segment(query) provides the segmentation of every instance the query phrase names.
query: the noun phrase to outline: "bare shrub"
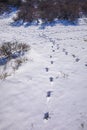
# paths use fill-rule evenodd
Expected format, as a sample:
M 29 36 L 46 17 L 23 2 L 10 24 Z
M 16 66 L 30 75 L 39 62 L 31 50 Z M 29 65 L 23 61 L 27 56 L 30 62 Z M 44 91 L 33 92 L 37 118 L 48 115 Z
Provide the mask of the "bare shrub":
M 6 11 L 9 11 L 9 9 L 6 3 L 0 2 L 0 14 L 2 14 Z
M 30 48 L 30 46 L 24 43 L 12 42 L 14 43 L 8 42 L 4 43 L 3 44 L 0 48 L 0 56 L 6 56 L 8 58 L 12 58 L 14 55 L 17 56 L 17 54 L 20 54 L 24 52 L 29 50 Z
M 13 7 L 14 6 L 15 7 L 19 7 L 20 6 L 22 1 L 20 0 L 0 0 L 0 14 L 4 14 L 2 13 L 6 12 L 10 13 L 11 11 L 11 7 L 10 9 L 9 5 Z
M 20 10 L 18 13 L 17 18 L 13 20 L 16 20 L 14 21 L 21 20 L 21 18 L 24 22 L 28 21 L 26 22 L 32 22 L 33 20 L 37 20 L 37 22 L 40 17 L 43 21 L 44 22 L 48 22 L 52 21 L 56 18 L 61 19 L 65 19 L 71 21 L 73 21 L 80 17 L 80 12 L 83 12 L 86 16 L 87 14 L 87 0 L 81 1 L 83 0 L 72 0 L 74 1 L 70 0 L 50 0 L 52 1 L 48 0 L 26 0 L 26 2 L 21 5 Z
M 23 20 L 23 22 L 31 22 L 35 20 L 38 20 L 39 16 L 39 13 L 38 8 L 36 2 L 37 4 L 36 0 L 35 2 L 31 0 L 32 1 L 28 1 L 24 3 L 23 3 L 19 9 L 18 13 L 16 18 L 13 18 L 14 21 Z
M 0 73 L 0 78 L 1 80 L 5 80 L 8 76 L 11 76 L 6 72 L 1 74 Z
M 21 0 L 8 0 L 8 3 L 9 5 L 18 6 L 21 4 Z
M 14 43 L 8 42 L 4 43 L 0 46 L 0 79 L 4 79 L 11 75 L 12 73 L 13 72 L 14 72 L 19 69 L 19 68 L 22 64 L 23 63 L 27 61 L 28 60 L 25 55 L 26 52 L 30 50 L 30 46 L 24 43 L 12 42 Z
M 17 70 L 18 70 L 18 69 L 22 64 L 23 63 L 27 61 L 28 59 L 24 57 L 23 58 L 19 58 L 16 60 L 15 61 L 15 66 L 13 67 L 14 71 Z

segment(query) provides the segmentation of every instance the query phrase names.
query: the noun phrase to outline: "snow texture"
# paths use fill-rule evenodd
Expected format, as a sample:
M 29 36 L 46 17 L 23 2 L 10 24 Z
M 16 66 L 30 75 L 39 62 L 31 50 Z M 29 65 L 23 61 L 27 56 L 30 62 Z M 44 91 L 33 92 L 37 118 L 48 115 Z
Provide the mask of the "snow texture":
M 44 29 L 40 29 L 40 25 L 35 27 L 34 25 L 27 27 L 22 26 L 18 27 L 11 25 L 12 21 L 12 16 L 5 18 L 0 18 L 0 45 L 4 42 L 13 41 L 23 42 L 28 44 L 32 47 L 28 55 L 29 60 L 18 69 L 15 73 L 10 76 L 5 80 L 0 80 L 0 130 L 87 130 L 87 23 L 83 19 L 79 21 L 79 25 L 70 25 L 66 26 L 60 23 L 53 26 L 48 26 Z

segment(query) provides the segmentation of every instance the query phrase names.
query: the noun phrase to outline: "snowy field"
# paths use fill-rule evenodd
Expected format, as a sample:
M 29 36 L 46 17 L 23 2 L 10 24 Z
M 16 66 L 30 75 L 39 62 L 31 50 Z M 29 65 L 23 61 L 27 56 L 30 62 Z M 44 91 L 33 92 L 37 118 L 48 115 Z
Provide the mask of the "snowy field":
M 26 27 L 22 26 L 18 27 L 11 26 L 12 20 L 10 16 L 9 18 L 0 18 L 0 44 L 4 42 L 13 41 L 23 42 L 28 44 L 32 47 L 28 55 L 29 60 L 25 63 L 14 73 L 5 80 L 0 80 L 0 130 L 87 130 L 87 25 L 84 21 L 80 21 L 80 24 L 76 26 L 72 25 L 66 26 L 62 24 L 56 24 L 54 27 L 48 26 L 44 29 L 40 29 L 39 26 L 34 26 Z

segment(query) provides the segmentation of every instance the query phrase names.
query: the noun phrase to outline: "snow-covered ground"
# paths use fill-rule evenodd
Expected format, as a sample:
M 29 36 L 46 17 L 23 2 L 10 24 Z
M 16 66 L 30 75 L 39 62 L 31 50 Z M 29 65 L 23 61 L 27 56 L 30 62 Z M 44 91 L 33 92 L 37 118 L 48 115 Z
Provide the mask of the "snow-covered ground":
M 7 41 L 17 41 L 26 43 L 30 45 L 31 49 L 28 56 L 29 60 L 24 64 L 14 73 L 5 80 L 0 80 L 0 130 L 87 130 L 87 24 L 83 22 L 76 26 L 73 25 L 65 26 L 61 24 L 56 24 L 54 27 L 48 26 L 44 29 L 41 29 L 37 26 L 23 27 L 25 26 L 15 27 L 11 26 L 12 20 L 10 16 L 9 18 L 0 18 L 0 44 Z

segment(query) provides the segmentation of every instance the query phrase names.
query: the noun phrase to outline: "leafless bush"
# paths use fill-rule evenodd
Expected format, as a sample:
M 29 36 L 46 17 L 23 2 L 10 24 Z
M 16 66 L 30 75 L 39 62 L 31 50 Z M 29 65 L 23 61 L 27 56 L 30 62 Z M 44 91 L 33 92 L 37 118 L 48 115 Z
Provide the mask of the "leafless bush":
M 14 72 L 16 70 L 18 70 L 18 69 L 22 64 L 23 63 L 27 61 L 28 59 L 24 57 L 23 58 L 19 58 L 15 60 L 15 66 L 13 68 Z
M 1 74 L 0 73 L 0 78 L 1 80 L 5 80 L 8 76 L 11 76 L 6 72 Z
M 0 0 L 0 14 L 3 14 L 5 12 L 9 12 L 7 13 L 11 12 L 11 7 L 10 9 L 9 4 L 10 6 L 19 7 L 21 4 L 21 0 Z
M 26 57 L 25 53 L 30 50 L 30 46 L 24 43 L 12 42 L 14 43 L 9 42 L 5 42 L 7 43 L 3 43 L 0 47 L 0 79 L 4 79 L 9 76 L 10 76 L 12 72 L 15 72 L 18 68 L 19 70 L 19 68 L 22 64 L 23 63 L 27 61 L 28 59 Z
M 35 0 L 37 1 L 33 0 L 26 0 L 26 2 L 21 5 L 20 10 L 18 13 L 17 18 L 16 17 L 15 21 L 20 20 L 22 19 L 25 23 L 26 21 L 28 22 L 32 22 L 33 20 L 37 20 L 37 22 L 40 17 L 43 21 L 44 22 L 48 22 L 52 21 L 56 18 L 61 19 L 65 19 L 71 21 L 73 21 L 80 17 L 80 12 L 84 12 L 82 13 L 87 14 L 87 0 L 81 1 L 83 0 Z
M 9 11 L 9 9 L 6 3 L 0 2 L 0 14 L 2 14 L 6 11 Z
M 4 56 L 8 58 L 12 58 L 14 55 L 17 56 L 17 54 L 20 54 L 24 52 L 29 50 L 30 48 L 30 46 L 24 43 L 12 42 L 14 43 L 8 42 L 4 43 L 3 44 L 0 48 L 0 56 Z
M 18 6 L 21 4 L 21 0 L 7 0 L 9 5 Z
M 36 5 L 31 1 L 33 0 L 29 1 L 28 1 L 22 4 L 20 7 L 16 18 L 12 18 L 15 20 L 13 21 L 23 20 L 23 22 L 32 22 L 34 20 L 38 20 L 39 16 L 39 11 L 37 7 L 38 6 L 34 6 Z M 35 3 L 36 3 L 36 2 L 35 1 Z

